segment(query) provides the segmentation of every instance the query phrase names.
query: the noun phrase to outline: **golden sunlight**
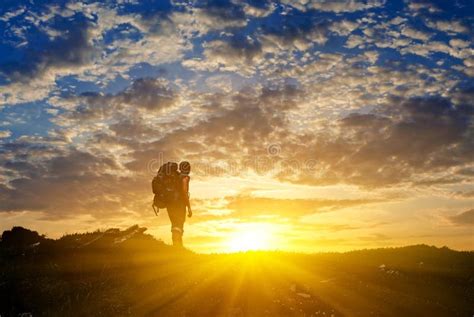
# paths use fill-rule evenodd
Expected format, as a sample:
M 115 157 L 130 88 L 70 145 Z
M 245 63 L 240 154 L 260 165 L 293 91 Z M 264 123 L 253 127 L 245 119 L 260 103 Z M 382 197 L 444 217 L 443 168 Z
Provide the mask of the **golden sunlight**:
M 231 237 L 227 240 L 226 251 L 231 252 L 241 252 L 255 250 L 264 250 L 275 249 L 276 244 L 276 240 L 272 228 L 270 224 L 245 224 L 232 233 Z

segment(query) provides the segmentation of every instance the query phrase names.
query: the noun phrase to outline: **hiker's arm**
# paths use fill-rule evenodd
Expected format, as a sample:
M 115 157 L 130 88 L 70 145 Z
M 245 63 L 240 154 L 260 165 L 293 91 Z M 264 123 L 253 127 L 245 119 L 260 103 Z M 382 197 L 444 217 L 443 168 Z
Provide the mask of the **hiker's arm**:
M 185 177 L 184 179 L 183 177 L 183 188 L 185 203 L 188 210 L 188 216 L 191 217 L 192 215 L 192 211 L 189 198 L 189 183 L 190 179 L 189 177 Z
M 192 215 L 192 211 L 189 198 L 189 193 L 188 193 L 186 201 L 186 205 L 188 210 L 188 217 L 191 217 Z

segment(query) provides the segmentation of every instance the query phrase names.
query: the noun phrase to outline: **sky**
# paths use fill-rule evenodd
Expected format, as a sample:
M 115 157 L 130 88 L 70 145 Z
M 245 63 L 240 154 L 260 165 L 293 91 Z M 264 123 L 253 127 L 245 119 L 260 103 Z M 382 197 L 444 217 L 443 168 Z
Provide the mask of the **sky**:
M 160 240 L 170 243 L 170 224 L 164 210 L 156 217 L 151 208 L 151 180 L 162 162 L 188 160 L 192 166 L 190 190 L 194 214 L 185 224 L 185 245 L 198 252 L 224 252 L 258 248 L 303 252 L 342 251 L 366 248 L 391 247 L 423 243 L 463 250 L 474 250 L 474 44 L 474 2 L 467 0 L 446 1 L 324 0 L 242 1 L 2 1 L 0 10 L 0 231 L 19 224 L 57 239 L 63 234 L 139 224 Z

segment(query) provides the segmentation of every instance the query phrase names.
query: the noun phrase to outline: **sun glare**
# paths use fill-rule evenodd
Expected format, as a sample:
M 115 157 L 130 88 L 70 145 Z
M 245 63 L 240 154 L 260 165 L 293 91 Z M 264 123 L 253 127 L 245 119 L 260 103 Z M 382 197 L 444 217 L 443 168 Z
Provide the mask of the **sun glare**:
M 232 235 L 228 241 L 227 246 L 227 250 L 230 252 L 238 252 L 256 250 L 265 250 L 272 249 L 273 238 L 272 231 L 268 226 L 260 225 L 249 225 L 235 231 Z

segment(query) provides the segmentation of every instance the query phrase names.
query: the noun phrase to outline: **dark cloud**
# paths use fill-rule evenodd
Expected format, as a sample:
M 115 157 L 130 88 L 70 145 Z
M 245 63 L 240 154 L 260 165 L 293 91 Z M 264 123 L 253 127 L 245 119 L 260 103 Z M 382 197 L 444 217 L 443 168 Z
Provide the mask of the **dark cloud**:
M 250 38 L 238 35 L 234 35 L 227 41 L 221 43 L 225 44 L 223 45 L 214 46 L 212 52 L 212 57 L 220 57 L 230 61 L 233 59 L 237 59 L 242 60 L 247 63 L 252 63 L 255 58 L 260 56 L 262 52 L 261 44 L 257 41 L 250 39 Z
M 142 119 L 136 118 L 131 118 L 129 119 L 125 119 L 119 122 L 110 125 L 109 129 L 114 132 L 115 137 L 113 137 L 103 134 L 96 135 L 98 141 L 103 141 L 107 142 L 107 138 L 114 143 L 114 141 L 117 141 L 117 138 L 121 139 L 125 139 L 136 140 L 137 138 L 142 139 L 147 139 L 151 136 L 157 134 L 156 128 L 153 128 L 146 124 Z
M 472 191 L 458 191 L 453 194 L 457 197 L 464 198 L 474 198 L 474 190 L 470 190 Z
M 179 93 L 159 79 L 145 79 L 134 82 L 129 88 L 114 95 L 86 94 L 77 99 L 82 105 L 62 115 L 74 124 L 86 125 L 91 120 L 113 120 L 106 129 L 92 134 L 90 152 L 69 147 L 57 147 L 54 142 L 65 145 L 69 142 L 62 137 L 26 142 L 10 142 L 1 145 L 2 157 L 1 166 L 9 180 L 0 187 L 1 206 L 3 211 L 42 210 L 52 213 L 85 212 L 95 211 L 98 217 L 112 215 L 114 210 L 126 208 L 148 208 L 143 199 L 149 191 L 148 181 L 154 171 L 150 164 L 162 154 L 163 159 L 186 159 L 192 162 L 195 177 L 238 175 L 247 168 L 262 174 L 273 173 L 276 178 L 288 182 L 308 184 L 354 184 L 362 186 L 385 186 L 411 182 L 415 185 L 430 185 L 443 183 L 456 183 L 470 175 L 463 166 L 470 161 L 472 150 L 472 107 L 461 102 L 454 104 L 451 99 L 438 97 L 403 99 L 393 98 L 391 104 L 377 108 L 368 113 L 352 113 L 338 120 L 322 122 L 327 128 L 314 133 L 291 131 L 290 112 L 298 109 L 307 92 L 294 86 L 282 86 L 278 88 L 246 89 L 222 99 L 223 95 L 209 95 L 196 104 L 196 109 L 206 115 L 190 125 L 185 123 L 186 117 L 173 121 L 171 126 L 152 126 L 141 116 L 117 114 L 121 112 L 131 114 L 130 108 L 142 109 L 147 115 L 158 109 L 166 110 L 173 105 Z M 272 214 L 282 212 L 287 216 L 308 214 L 374 202 L 365 200 L 330 201 L 308 200 L 284 200 L 242 196 L 228 199 L 226 207 L 242 217 L 256 212 Z M 423 179 L 418 176 L 448 169 L 458 167 L 454 182 L 443 179 Z M 127 163 L 120 163 L 104 149 L 123 146 L 127 152 Z M 267 150 L 270 144 L 278 144 L 279 150 L 272 154 Z M 305 170 L 303 164 L 311 160 L 314 164 Z M 263 166 L 255 164 L 257 158 L 264 158 Z M 97 152 L 97 146 L 102 146 L 105 151 Z M 224 106 L 223 100 L 232 101 Z
M 286 48 L 304 50 L 315 44 L 323 45 L 328 39 L 331 24 L 324 19 L 316 16 L 312 14 L 304 13 L 297 11 L 293 11 L 281 17 L 280 23 L 269 25 L 264 25 L 262 28 L 262 38 L 269 37 L 275 39 Z
M 165 81 L 157 79 L 147 78 L 142 78 L 133 82 L 132 86 L 128 89 L 116 96 L 117 101 L 120 102 L 149 110 L 163 109 L 172 106 L 176 101 L 177 97 L 172 89 L 168 87 Z
M 245 21 L 246 16 L 242 6 L 237 4 L 233 1 L 225 0 L 210 0 L 199 3 L 196 7 L 203 9 L 206 15 L 213 18 L 223 22 L 236 21 Z
M 328 136 L 328 141 L 317 137 L 312 141 L 313 155 L 326 169 L 328 176 L 332 176 L 346 182 L 351 182 L 362 185 L 390 184 L 407 181 L 417 181 L 411 177 L 420 174 L 441 171 L 447 168 L 469 163 L 474 149 L 470 136 L 472 132 L 471 126 L 473 111 L 471 105 L 454 105 L 449 99 L 437 97 L 431 98 L 416 98 L 408 100 L 393 100 L 392 104 L 387 108 L 380 109 L 371 114 L 352 114 L 338 122 L 338 128 L 341 132 L 340 136 Z M 307 181 L 310 176 L 304 176 Z
M 208 118 L 191 127 L 177 129 L 166 135 L 158 141 L 143 144 L 133 155 L 134 161 L 129 163 L 128 167 L 136 171 L 143 170 L 143 166 L 161 154 L 166 158 L 180 158 L 185 157 L 192 161 L 205 163 L 215 160 L 225 160 L 234 159 L 239 166 L 246 161 L 251 161 L 256 155 L 267 154 L 265 144 L 279 141 L 286 135 L 285 128 L 288 123 L 285 112 L 295 106 L 295 101 L 301 92 L 290 86 L 280 89 L 263 89 L 258 96 L 252 96 L 250 92 L 242 91 L 233 96 L 233 108 L 227 108 L 217 107 Z M 198 151 L 194 152 L 186 147 L 190 141 Z M 238 173 L 240 169 L 234 169 L 233 173 Z
M 157 130 L 139 119 L 124 118 L 109 127 L 115 134 L 115 142 L 119 143 L 126 139 L 135 141 L 126 143 L 131 151 L 131 159 L 127 164 L 128 169 L 141 173 L 148 173 L 146 167 L 160 155 L 165 159 L 188 158 L 200 167 L 194 170 L 197 175 L 206 176 L 213 174 L 237 174 L 247 168 L 263 174 L 273 172 L 279 180 L 309 184 L 332 184 L 341 182 L 367 186 L 390 185 L 410 182 L 414 185 L 454 184 L 467 176 L 460 168 L 455 176 L 448 177 L 426 178 L 425 173 L 444 172 L 447 168 L 460 167 L 469 162 L 474 150 L 471 125 L 473 113 L 471 105 L 453 104 L 450 99 L 438 97 L 404 99 L 394 98 L 389 106 L 380 107 L 367 114 L 354 113 L 334 122 L 326 122 L 327 129 L 315 134 L 291 132 L 288 111 L 295 110 L 306 93 L 290 86 L 277 89 L 263 89 L 257 93 L 251 90 L 238 93 L 232 97 L 234 106 L 223 108 L 217 100 L 212 110 L 208 109 L 207 117 L 188 127 L 179 121 L 174 123 L 174 128 Z M 121 93 L 111 98 L 123 102 L 125 94 L 130 101 L 147 95 L 132 86 L 127 93 Z M 282 151 L 274 156 L 268 154 L 268 144 L 277 144 Z M 147 141 L 150 135 L 160 138 L 152 142 Z
M 81 214 L 93 214 L 97 219 L 116 217 L 120 216 L 120 211 L 132 207 L 136 210 L 145 210 L 147 204 L 141 200 L 141 194 L 148 189 L 147 182 L 131 177 L 127 178 L 121 175 L 122 170 L 120 166 L 112 157 L 80 151 L 71 146 L 61 147 L 60 139 L 51 137 L 41 139 L 41 145 L 38 140 L 24 141 L 14 141 L 0 146 L 0 167 L 3 176 L 8 178 L 8 182 L 0 183 L 0 211 L 42 211 L 52 218 L 73 216 Z
M 390 156 L 395 156 L 412 166 L 417 168 L 424 167 L 432 168 L 441 167 L 445 164 L 449 165 L 456 164 L 456 159 L 445 161 L 454 152 L 450 149 L 448 154 L 446 152 L 450 146 L 461 145 L 467 141 L 466 134 L 470 128 L 470 123 L 473 113 L 472 108 L 466 105 L 454 106 L 449 99 L 437 97 L 431 98 L 416 98 L 405 101 L 401 100 L 394 100 L 393 105 L 388 114 L 392 122 L 384 131 L 378 127 L 371 130 L 376 133 L 382 133 L 373 142 L 369 142 L 359 149 L 358 157 L 365 157 L 371 152 L 381 153 L 386 159 Z M 457 159 L 462 160 L 462 156 Z
M 58 119 L 66 122 L 71 128 L 82 127 L 90 123 L 111 120 L 117 122 L 109 124 L 106 130 L 93 134 L 89 141 L 104 150 L 98 151 L 88 147 L 88 151 L 78 149 L 70 144 L 70 140 L 58 132 L 56 136 L 18 140 L 1 144 L 0 149 L 1 154 L 0 165 L 3 174 L 9 179 L 0 186 L 0 211 L 17 211 L 28 210 L 43 211 L 53 215 L 69 215 L 85 213 L 92 213 L 98 218 L 119 216 L 119 211 L 129 208 L 136 210 L 145 210 L 149 208 L 148 202 L 143 200 L 144 194 L 149 192 L 148 179 L 149 174 L 130 176 L 108 149 L 119 145 L 134 149 L 138 147 L 143 136 L 157 135 L 157 128 L 152 129 L 139 115 L 133 115 L 128 111 L 135 108 L 150 113 L 173 106 L 177 99 L 175 92 L 161 79 L 141 79 L 132 83 L 129 88 L 114 95 L 104 95 L 93 93 L 87 93 L 68 101 L 79 106 L 64 112 Z
M 106 95 L 95 93 L 85 93 L 77 97 L 71 97 L 70 101 L 79 105 L 71 112 L 65 113 L 63 117 L 78 122 L 85 122 L 89 120 L 111 118 L 120 111 L 126 109 L 130 110 L 135 108 L 153 112 L 171 107 L 177 103 L 178 96 L 170 86 L 167 81 L 157 78 L 142 78 L 133 82 L 130 87 L 114 95 Z M 129 129 L 134 118 L 130 118 L 130 112 L 126 117 L 126 121 Z M 117 124 L 112 123 L 113 128 L 117 128 Z
M 450 221 L 454 224 L 459 225 L 474 225 L 474 209 L 470 209 L 470 210 L 465 211 L 453 216 L 449 217 Z
M 25 55 L 20 61 L 15 60 L 7 61 L 0 65 L 0 74 L 10 82 L 25 82 L 43 75 L 44 73 L 53 68 L 59 68 L 78 67 L 86 64 L 92 61 L 96 53 L 90 34 L 91 28 L 91 23 L 81 14 L 77 14 L 70 20 L 57 26 L 57 31 L 62 35 L 51 40 L 47 40 L 47 44 L 42 44 L 41 48 L 35 46 L 31 46 L 26 50 Z M 30 39 L 33 43 L 36 39 Z
M 359 1 L 361 0 L 314 0 L 310 1 L 304 0 L 285 0 L 284 2 L 300 10 L 306 11 L 307 10 L 314 10 L 332 12 L 340 13 L 341 12 L 353 12 L 361 10 L 365 10 L 373 8 L 382 6 L 385 2 L 385 0 Z
M 46 211 L 56 214 L 68 214 L 68 213 L 93 211 L 99 213 L 104 212 L 108 208 L 95 208 L 101 203 L 104 207 L 114 205 L 118 208 L 120 204 L 116 201 L 105 199 L 106 194 L 115 197 L 122 195 L 119 178 L 109 172 L 113 170 L 118 171 L 118 165 L 110 158 L 97 156 L 74 149 L 58 153 L 48 160 L 48 148 L 43 151 L 44 158 L 33 160 L 31 154 L 23 156 L 17 150 L 17 156 L 10 158 L 4 157 L 0 162 L 2 168 L 12 172 L 13 179 L 7 185 L 2 185 L 0 189 L 1 211 L 11 211 L 34 210 Z M 25 143 L 21 148 L 29 148 Z M 29 146 L 34 149 L 34 145 Z

